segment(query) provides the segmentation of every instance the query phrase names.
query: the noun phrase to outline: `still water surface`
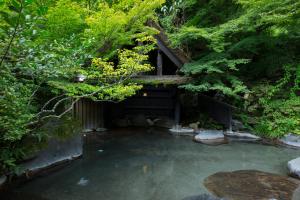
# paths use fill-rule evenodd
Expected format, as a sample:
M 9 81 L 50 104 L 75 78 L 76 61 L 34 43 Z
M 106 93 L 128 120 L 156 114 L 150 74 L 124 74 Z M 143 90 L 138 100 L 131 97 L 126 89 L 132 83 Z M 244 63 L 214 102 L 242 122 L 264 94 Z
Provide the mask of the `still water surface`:
M 73 162 L 72 164 L 63 169 L 40 178 L 35 179 L 16 189 L 16 191 L 33 195 L 50 200 L 180 200 L 187 196 L 198 195 L 207 192 L 202 183 L 205 177 L 220 171 L 229 171 L 247 169 L 253 169 L 280 174 L 287 175 L 286 162 L 300 156 L 300 151 L 292 149 L 249 143 L 232 142 L 228 144 L 217 146 L 209 146 L 193 142 L 190 137 L 177 137 L 170 135 L 165 131 L 152 129 L 146 130 L 137 129 L 139 130 L 126 130 L 132 134 L 120 137 L 120 136 L 104 140 L 100 139 L 92 140 L 85 145 L 83 158 Z

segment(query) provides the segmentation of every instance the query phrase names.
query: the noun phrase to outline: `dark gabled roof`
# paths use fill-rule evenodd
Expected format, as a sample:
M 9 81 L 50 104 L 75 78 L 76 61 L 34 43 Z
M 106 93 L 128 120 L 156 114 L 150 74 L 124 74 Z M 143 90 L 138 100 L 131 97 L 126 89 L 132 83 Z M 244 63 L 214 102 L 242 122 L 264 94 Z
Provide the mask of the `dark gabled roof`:
M 180 68 L 181 67 L 186 63 L 190 60 L 189 59 L 186 55 L 181 49 L 177 48 L 173 48 L 169 47 L 171 46 L 167 36 L 165 32 L 162 27 L 158 26 L 160 25 L 158 24 L 152 20 L 147 21 L 147 25 L 156 29 L 159 30 L 159 35 L 158 33 L 155 37 L 157 40 L 157 44 L 160 50 L 164 52 L 175 65 Z

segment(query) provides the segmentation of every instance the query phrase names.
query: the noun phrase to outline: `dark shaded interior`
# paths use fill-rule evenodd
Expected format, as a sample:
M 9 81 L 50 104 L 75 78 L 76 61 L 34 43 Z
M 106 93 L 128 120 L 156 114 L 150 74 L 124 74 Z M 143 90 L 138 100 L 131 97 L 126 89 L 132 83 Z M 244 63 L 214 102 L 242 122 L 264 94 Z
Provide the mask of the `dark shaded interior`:
M 178 68 L 169 58 L 165 53 L 161 52 L 162 56 L 163 64 L 163 75 L 176 75 L 177 70 Z M 155 70 L 152 71 L 146 74 L 152 75 L 156 75 L 157 74 L 157 70 L 156 68 L 157 66 L 157 62 L 158 50 L 154 50 L 149 53 L 149 60 L 151 65 L 154 66 L 155 66 Z

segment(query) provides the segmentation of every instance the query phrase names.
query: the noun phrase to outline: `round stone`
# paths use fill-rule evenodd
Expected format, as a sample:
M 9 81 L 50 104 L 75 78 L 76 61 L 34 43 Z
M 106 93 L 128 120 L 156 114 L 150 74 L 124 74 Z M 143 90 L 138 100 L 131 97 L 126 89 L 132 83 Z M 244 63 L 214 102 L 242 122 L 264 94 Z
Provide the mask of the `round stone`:
M 295 159 L 294 159 L 288 162 L 288 167 L 290 175 L 294 177 L 300 178 L 300 157 Z
M 223 131 L 215 130 L 201 130 L 196 132 L 198 133 L 194 138 L 194 140 L 197 142 L 204 143 L 202 144 L 215 145 L 224 144 L 228 142 L 224 136 Z

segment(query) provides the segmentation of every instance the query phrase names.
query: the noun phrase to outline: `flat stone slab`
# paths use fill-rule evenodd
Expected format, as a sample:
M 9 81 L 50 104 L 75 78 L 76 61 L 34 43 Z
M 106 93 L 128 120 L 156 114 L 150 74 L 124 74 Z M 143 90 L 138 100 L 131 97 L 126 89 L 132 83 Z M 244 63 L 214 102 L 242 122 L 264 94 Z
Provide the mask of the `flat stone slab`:
M 195 134 L 194 129 L 190 128 L 183 127 L 181 128 L 173 128 L 169 129 L 170 133 L 174 135 L 178 135 L 189 136 L 194 136 Z
M 198 142 L 211 145 L 215 145 L 227 143 L 227 141 L 225 137 L 224 136 L 223 131 L 215 130 L 201 130 L 196 132 L 198 133 L 194 138 L 194 139 L 197 143 Z
M 297 200 L 296 193 L 300 185 L 300 181 L 295 179 L 283 176 L 270 173 L 252 170 L 240 170 L 242 171 L 224 172 L 219 172 L 208 177 L 204 180 L 204 184 L 207 189 L 213 194 L 218 197 L 233 200 L 284 200 Z
M 290 134 L 289 134 L 285 136 L 279 140 L 282 143 L 289 146 L 300 148 L 300 135 Z
M 240 140 L 252 141 L 256 141 L 261 140 L 261 138 L 253 134 L 245 132 L 237 132 L 231 131 L 227 131 L 223 133 L 227 137 Z
M 300 178 L 300 157 L 295 159 L 294 159 L 288 162 L 288 165 L 289 173 L 294 177 Z

